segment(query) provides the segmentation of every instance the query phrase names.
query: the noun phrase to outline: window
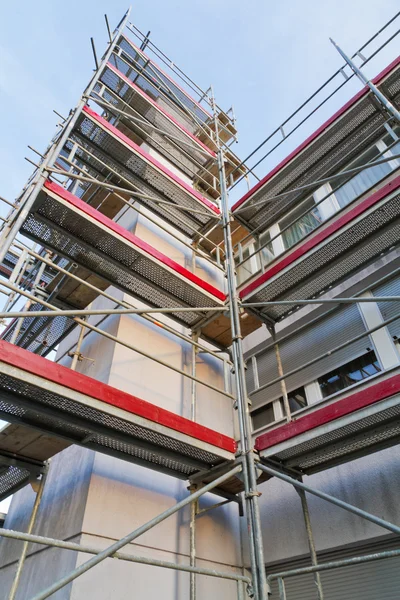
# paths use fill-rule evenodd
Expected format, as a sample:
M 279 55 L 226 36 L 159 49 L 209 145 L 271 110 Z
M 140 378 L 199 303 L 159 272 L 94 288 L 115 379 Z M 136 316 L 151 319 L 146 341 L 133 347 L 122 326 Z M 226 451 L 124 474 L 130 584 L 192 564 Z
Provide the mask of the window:
M 279 223 L 279 228 L 282 232 L 282 238 L 285 249 L 288 249 L 294 245 L 321 224 L 323 220 L 319 212 L 318 207 L 314 207 L 315 202 L 312 196 L 278 222 Z M 306 210 L 310 211 L 303 215 Z
M 252 412 L 252 417 L 254 431 L 275 421 L 274 411 L 272 403 L 271 403 L 256 410 Z
M 389 163 L 383 163 L 374 167 L 362 171 L 353 176 L 350 180 L 343 184 L 340 188 L 335 190 L 334 194 L 341 208 L 345 207 L 349 203 L 385 177 L 393 170 Z M 362 156 L 345 168 L 347 170 L 361 166 L 373 161 L 377 160 L 382 157 L 376 144 L 365 152 Z M 340 178 L 335 178 L 331 184 L 334 189 L 340 184 Z M 348 176 L 344 175 L 342 180 L 345 181 Z
M 274 402 L 279 402 L 281 407 L 281 413 L 284 417 L 285 414 L 283 402 L 283 398 L 282 397 L 274 401 L 253 411 L 252 413 L 253 427 L 255 430 L 267 425 L 277 420 L 273 405 Z M 307 401 L 304 387 L 301 387 L 288 393 L 289 405 L 291 413 L 296 412 L 307 405 Z
M 241 284 L 253 275 L 259 271 L 259 258 L 258 254 L 254 254 L 254 243 L 249 243 L 248 245 L 242 248 L 241 253 L 238 252 L 235 257 L 235 262 L 237 269 L 238 282 Z M 239 265 L 237 264 L 243 260 L 242 264 Z
M 371 350 L 365 354 L 355 359 L 322 376 L 318 380 L 321 390 L 323 398 L 325 398 L 373 375 L 382 371 L 377 358 L 375 352 Z
M 275 258 L 275 254 L 273 249 L 273 245 L 271 241 L 271 235 L 269 231 L 265 231 L 260 237 L 260 246 L 264 246 L 260 252 L 261 256 L 262 264 L 266 265 L 271 262 Z

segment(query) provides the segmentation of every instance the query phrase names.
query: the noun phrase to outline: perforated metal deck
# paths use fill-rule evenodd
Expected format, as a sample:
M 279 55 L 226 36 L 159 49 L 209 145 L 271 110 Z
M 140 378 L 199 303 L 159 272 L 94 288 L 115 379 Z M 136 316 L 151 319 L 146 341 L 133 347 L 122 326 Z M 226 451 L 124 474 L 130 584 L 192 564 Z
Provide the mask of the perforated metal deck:
M 138 86 L 155 98 L 167 98 L 171 104 L 182 110 L 183 114 L 186 109 L 193 113 L 198 120 L 202 123 L 212 120 L 212 115 L 204 108 L 174 81 L 153 61 L 143 52 L 125 35 L 121 35 L 118 41 L 117 46 L 122 52 L 123 57 L 128 60 L 135 69 L 133 76 Z
M 64 188 L 47 181 L 38 197 L 37 201 L 22 228 L 22 232 L 27 236 L 100 276 L 113 285 L 155 307 L 214 307 L 223 306 L 226 297 L 224 293 L 201 279 L 161 253 L 68 192 Z M 212 314 L 207 311 L 197 312 L 171 313 L 171 316 L 184 325 L 192 327 Z
M 116 389 L 2 341 L 0 345 L 0 418 L 28 426 L 66 441 L 108 454 L 185 479 L 194 473 L 208 469 L 225 461 L 233 460 L 236 446 L 233 439 Z
M 92 168 L 94 172 L 110 176 L 110 172 L 106 165 L 113 169 L 115 184 L 124 186 L 124 179 L 135 186 L 135 190 L 168 204 L 159 204 L 145 198 L 139 199 L 142 203 L 190 236 L 196 235 L 198 231 L 217 222 L 220 212 L 215 203 L 204 196 L 159 162 L 123 133 L 95 112 L 86 106 L 79 118 L 62 154 L 68 155 L 72 149 L 74 161 L 80 161 Z M 75 153 L 73 142 L 80 144 L 81 148 Z M 123 178 L 122 183 L 118 175 Z M 81 187 L 86 190 L 87 185 Z
M 369 146 L 386 132 L 383 126 L 386 117 L 369 93 L 367 86 L 357 94 L 302 144 L 258 183 L 233 206 L 233 214 L 239 209 L 247 208 L 234 216 L 250 228 L 259 228 L 259 233 L 274 223 L 280 215 L 287 213 L 290 208 L 312 192 L 317 187 L 289 193 L 283 197 L 268 202 L 261 206 L 252 206 L 256 203 L 276 195 L 318 180 L 341 170 L 354 158 L 360 155 L 363 149 Z M 400 106 L 400 56 L 373 80 L 393 104 Z
M 307 474 L 311 474 L 400 443 L 400 375 L 384 374 L 371 382 L 366 382 L 354 394 L 341 394 L 338 400 L 332 400 L 330 404 L 319 409 L 310 407 L 310 412 L 289 423 L 273 429 L 257 438 L 256 446 L 263 460 L 272 460 L 285 467 L 297 469 Z
M 145 132 L 152 143 L 161 142 L 157 147 L 162 153 L 164 146 L 168 149 L 167 157 L 180 159 L 175 163 L 182 168 L 183 152 L 179 152 L 179 148 L 191 156 L 190 166 L 195 169 L 205 165 L 208 160 L 216 157 L 215 153 L 196 137 L 130 79 L 110 62 L 105 67 L 100 77 L 100 83 L 95 87 L 95 92 L 103 97 L 105 101 L 110 103 L 120 110 L 129 114 L 136 118 L 141 117 L 142 121 L 140 125 L 141 135 Z M 158 128 L 174 137 L 174 142 L 169 141 L 153 128 Z M 146 122 L 154 126 L 155 127 L 147 127 Z M 187 174 L 191 174 L 190 169 Z M 134 127 L 131 121 L 131 126 Z
M 263 302 L 277 300 L 303 299 L 316 297 L 347 276 L 360 269 L 381 254 L 398 244 L 400 236 L 400 176 L 378 191 L 339 214 L 328 223 L 273 263 L 265 272 L 240 291 L 240 298 L 246 302 Z M 260 314 L 276 320 L 282 319 L 297 306 L 279 306 L 254 309 Z

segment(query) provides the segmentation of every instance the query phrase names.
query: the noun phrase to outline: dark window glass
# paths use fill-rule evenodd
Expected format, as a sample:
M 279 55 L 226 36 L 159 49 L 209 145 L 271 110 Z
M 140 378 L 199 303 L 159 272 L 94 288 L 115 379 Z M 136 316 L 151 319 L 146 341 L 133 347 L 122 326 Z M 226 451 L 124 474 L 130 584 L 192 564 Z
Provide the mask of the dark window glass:
M 260 428 L 268 424 L 273 422 L 275 420 L 273 408 L 272 403 L 255 410 L 252 414 L 253 426 L 255 430 Z
M 322 376 L 318 380 L 322 393 L 322 397 L 327 397 L 373 375 L 381 370 L 380 366 L 374 351 L 370 351 L 365 354 L 353 360 Z
M 254 429 L 258 429 L 275 421 L 273 407 L 272 403 L 253 411 L 252 413 L 253 425 Z M 301 387 L 288 393 L 289 404 L 291 413 L 293 413 L 308 405 L 307 404 L 304 387 Z M 279 398 L 282 408 L 282 413 L 284 414 L 283 397 Z

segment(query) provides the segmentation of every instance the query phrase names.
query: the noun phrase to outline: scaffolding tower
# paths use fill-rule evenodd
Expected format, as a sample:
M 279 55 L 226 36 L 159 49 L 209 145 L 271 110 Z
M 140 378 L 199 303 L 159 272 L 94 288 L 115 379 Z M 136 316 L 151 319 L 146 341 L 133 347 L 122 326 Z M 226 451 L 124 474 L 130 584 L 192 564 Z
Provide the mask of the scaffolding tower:
M 24 541 L 9 598 L 15 597 L 30 542 L 92 554 L 91 558 L 34 597 L 43 600 L 110 556 L 190 573 L 190 599 L 195 600 L 197 574 L 236 581 L 238 599 L 267 600 L 276 580 L 280 600 L 286 600 L 284 579 L 302 573 L 314 573 L 317 598 L 324 599 L 319 571 L 352 564 L 353 558 L 338 564 L 318 563 L 305 493 L 314 494 L 399 535 L 400 527 L 302 483 L 302 477 L 398 443 L 400 422 L 400 375 L 386 372 L 377 382 L 297 419 L 292 418 L 285 382 L 293 373 L 283 373 L 276 323 L 305 304 L 317 304 L 331 310 L 367 300 L 360 293 L 348 298 L 324 297 L 327 287 L 349 275 L 358 266 L 393 248 L 399 237 L 398 225 L 400 177 L 394 177 L 382 188 L 340 216 L 284 258 L 266 262 L 261 234 L 274 211 L 293 203 L 308 189 L 316 188 L 326 176 L 316 159 L 323 146 L 336 170 L 344 156 L 334 151 L 339 139 L 348 139 L 348 155 L 398 121 L 400 61 L 396 61 L 370 82 L 304 145 L 291 154 L 287 162 L 300 159 L 295 176 L 274 177 L 285 165 L 254 185 L 230 210 L 228 190 L 255 175 L 254 170 L 238 158 L 230 147 L 237 137 L 234 110 L 223 111 L 215 101 L 213 89 L 202 90 L 129 21 L 129 10 L 111 35 L 107 49 L 96 68 L 76 107 L 63 119 L 19 197 L 13 202 L 1 199 L 12 207 L 2 226 L 0 242 L 1 292 L 7 297 L 0 317 L 8 322 L 0 341 L 0 417 L 12 424 L 0 441 L 0 500 L 33 481 L 37 495 L 27 533 L 0 529 L 1 536 Z M 189 481 L 190 492 L 185 499 L 103 550 L 32 533 L 44 488 L 49 459 L 72 443 Z M 84 337 L 93 331 L 178 373 L 191 382 L 191 419 L 185 418 L 76 372 Z M 310 549 L 311 567 L 266 576 L 258 487 L 274 476 L 299 490 Z M 196 515 L 198 498 L 210 491 L 221 496 L 221 503 L 236 502 L 247 520 L 250 574 L 217 571 L 196 566 Z M 102 318 L 116 314 L 138 315 L 192 345 L 192 372 L 181 370 L 100 328 Z M 184 565 L 123 554 L 123 547 L 188 504 L 191 508 L 190 564 Z M 126 210 L 140 211 L 145 207 L 147 219 L 187 246 L 193 254 L 221 274 L 222 285 L 214 286 L 123 227 L 115 218 Z M 196 389 L 200 385 L 224 395 L 237 412 L 238 440 L 196 423 Z M 243 338 L 265 324 L 271 333 L 280 376 L 261 384 L 254 369 L 255 389 L 248 391 L 247 365 L 257 365 L 254 356 L 244 358 Z M 250 410 L 251 395 L 279 383 L 284 401 L 283 423 L 259 437 L 253 434 Z M 206 352 L 222 363 L 225 376 L 223 389 L 200 379 L 196 372 L 196 353 Z M 80 331 L 70 369 L 49 361 L 47 357 L 73 329 Z M 288 132 L 288 119 L 267 140 L 283 135 L 268 153 L 287 140 L 316 111 L 315 107 Z M 336 92 L 353 76 L 363 74 L 343 52 L 346 63 L 328 82 L 345 75 Z M 361 53 L 398 18 L 398 14 L 358 51 L 363 66 L 396 37 L 387 37 L 367 60 Z M 253 259 L 261 262 L 260 272 L 243 286 L 237 273 Z M 399 549 L 357 559 L 365 562 L 400 555 Z M 110 285 L 138 300 L 138 306 L 109 293 Z M 101 297 L 113 303 L 110 309 L 91 309 L 94 300 Z M 15 450 L 14 437 L 30 436 L 22 454 Z M 375 300 L 393 305 L 400 297 L 383 295 Z M 182 327 L 176 329 L 158 318 L 166 314 Z M 307 165 L 301 152 L 312 143 Z M 378 326 L 376 330 L 397 320 L 397 314 Z M 383 154 L 372 165 L 394 159 Z M 249 240 L 255 249 L 244 256 Z M 88 317 L 99 316 L 95 325 Z M 176 167 L 184 178 L 165 163 Z

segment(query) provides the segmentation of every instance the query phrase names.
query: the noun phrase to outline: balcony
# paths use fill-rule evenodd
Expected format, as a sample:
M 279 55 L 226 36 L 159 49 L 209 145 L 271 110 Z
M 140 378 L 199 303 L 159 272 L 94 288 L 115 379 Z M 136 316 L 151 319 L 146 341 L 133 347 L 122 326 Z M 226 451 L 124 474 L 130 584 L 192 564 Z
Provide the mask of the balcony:
M 400 432 L 400 375 L 397 368 L 383 372 L 360 383 L 326 400 L 307 407 L 292 421 L 285 424 L 277 424 L 256 439 L 256 447 L 263 461 L 273 461 L 287 468 L 297 469 L 305 474 L 311 474 L 386 448 L 398 443 Z
M 240 290 L 240 297 L 244 303 L 252 303 L 315 298 L 343 280 L 398 244 L 400 229 L 398 219 L 400 212 L 400 177 L 398 176 L 373 193 L 366 194 L 332 217 L 285 253 L 278 257 L 266 266 L 263 273 L 255 277 Z M 293 304 L 262 307 L 252 309 L 263 319 L 276 321 L 280 320 L 297 307 Z

